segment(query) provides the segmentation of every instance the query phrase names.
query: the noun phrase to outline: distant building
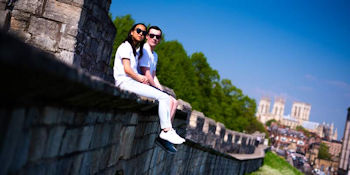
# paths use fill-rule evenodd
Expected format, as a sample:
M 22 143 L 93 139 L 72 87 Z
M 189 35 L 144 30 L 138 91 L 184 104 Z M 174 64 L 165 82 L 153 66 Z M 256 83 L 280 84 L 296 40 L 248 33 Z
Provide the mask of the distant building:
M 348 174 L 346 175 L 350 175 L 350 162 L 349 164 L 350 156 L 350 106 L 348 109 L 347 119 L 345 124 L 344 135 L 341 152 L 340 161 L 339 167 L 338 174 L 343 175 Z
M 294 150 L 300 152 L 305 153 L 305 151 L 308 146 L 306 143 L 307 139 L 302 132 L 287 128 L 281 128 L 277 126 L 279 125 L 271 125 L 268 130 L 269 132 L 272 143 L 275 147 L 281 147 Z
M 311 109 L 311 105 L 303 102 L 294 102 L 292 106 L 291 116 L 299 121 L 299 123 L 302 123 L 304 121 L 309 121 L 309 118 Z
M 297 126 L 302 126 L 312 133 L 315 133 L 321 137 L 329 141 L 337 139 L 337 129 L 334 133 L 334 124 L 332 123 L 331 125 L 323 123 L 324 124 L 320 124 L 316 122 L 309 121 L 310 113 L 311 109 L 311 105 L 303 102 L 293 102 L 291 113 L 290 115 L 284 115 L 285 107 L 285 100 L 282 98 L 275 98 L 273 106 L 271 112 L 270 110 L 271 106 L 271 102 L 270 98 L 266 97 L 262 97 L 259 103 L 256 115 L 257 119 L 264 124 L 268 121 L 273 119 L 279 122 L 279 123 L 292 129 L 296 129 Z

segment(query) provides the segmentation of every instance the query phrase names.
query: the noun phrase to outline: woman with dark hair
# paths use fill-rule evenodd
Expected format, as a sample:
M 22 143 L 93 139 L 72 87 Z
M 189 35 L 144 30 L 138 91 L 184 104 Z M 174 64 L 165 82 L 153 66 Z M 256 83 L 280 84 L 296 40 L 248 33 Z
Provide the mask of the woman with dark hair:
M 159 102 L 158 112 L 160 120 L 161 132 L 159 136 L 160 138 L 168 141 L 174 144 L 182 144 L 185 140 L 176 133 L 172 126 L 170 116 L 170 100 L 169 95 L 154 88 L 148 85 L 149 83 L 147 77 L 139 74 L 137 70 L 138 62 L 139 57 L 143 55 L 143 44 L 145 39 L 145 35 L 147 34 L 145 25 L 141 23 L 133 25 L 128 34 L 128 36 L 122 44 L 118 48 L 115 56 L 114 69 L 113 67 L 115 82 L 116 86 L 123 90 L 126 90 L 135 93 L 139 95 L 158 100 Z M 140 52 L 135 52 L 139 46 L 140 48 Z

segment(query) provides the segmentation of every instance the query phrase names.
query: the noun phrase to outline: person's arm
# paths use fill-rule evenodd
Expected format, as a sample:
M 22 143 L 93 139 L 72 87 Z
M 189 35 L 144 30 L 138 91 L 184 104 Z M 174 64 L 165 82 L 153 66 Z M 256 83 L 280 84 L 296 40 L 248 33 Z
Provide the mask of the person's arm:
M 143 75 L 145 75 L 148 80 L 149 84 L 155 87 L 157 87 L 157 86 L 150 71 L 150 68 L 148 67 L 140 66 L 141 71 Z
M 133 71 L 130 65 L 130 60 L 126 58 L 123 58 L 122 61 L 125 73 L 130 77 L 137 81 L 138 81 L 145 84 L 149 84 L 147 77 L 144 76 L 136 73 Z
M 157 77 L 154 72 L 154 82 L 156 85 L 156 87 L 163 91 L 164 91 L 164 90 Z

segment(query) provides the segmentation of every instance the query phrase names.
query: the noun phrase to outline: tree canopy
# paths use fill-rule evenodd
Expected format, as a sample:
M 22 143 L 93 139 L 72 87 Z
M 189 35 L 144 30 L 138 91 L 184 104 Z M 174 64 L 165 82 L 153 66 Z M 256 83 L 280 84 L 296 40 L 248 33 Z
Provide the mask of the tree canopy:
M 157 76 L 161 84 L 171 88 L 175 91 L 177 98 L 182 99 L 190 103 L 193 109 L 203 112 L 206 116 L 224 124 L 229 129 L 251 133 L 258 131 L 267 133 L 264 127 L 255 117 L 256 105 L 255 100 L 243 94 L 242 90 L 233 85 L 230 79 L 221 79 L 218 71 L 211 68 L 205 56 L 202 52 L 196 52 L 189 56 L 179 41 L 166 41 L 164 38 L 158 45 L 155 50 L 158 55 Z M 117 17 L 114 21 L 117 31 L 117 35 L 114 42 L 113 49 L 113 59 L 117 48 L 126 37 L 128 31 L 135 22 L 130 15 L 121 17 Z
M 320 146 L 319 152 L 318 154 L 318 158 L 321 159 L 327 160 L 331 160 L 331 154 L 329 152 L 329 148 L 325 143 L 321 143 Z

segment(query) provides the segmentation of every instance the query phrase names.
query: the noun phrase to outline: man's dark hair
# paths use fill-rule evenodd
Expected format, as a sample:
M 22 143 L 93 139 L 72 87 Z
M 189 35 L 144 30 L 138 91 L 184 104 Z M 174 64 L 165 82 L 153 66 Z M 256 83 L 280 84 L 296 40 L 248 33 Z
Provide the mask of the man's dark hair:
M 149 34 L 149 31 L 152 29 L 159 30 L 161 33 L 162 36 L 162 30 L 157 26 L 152 26 L 150 27 L 149 28 L 147 33 Z

